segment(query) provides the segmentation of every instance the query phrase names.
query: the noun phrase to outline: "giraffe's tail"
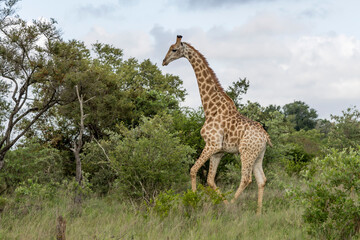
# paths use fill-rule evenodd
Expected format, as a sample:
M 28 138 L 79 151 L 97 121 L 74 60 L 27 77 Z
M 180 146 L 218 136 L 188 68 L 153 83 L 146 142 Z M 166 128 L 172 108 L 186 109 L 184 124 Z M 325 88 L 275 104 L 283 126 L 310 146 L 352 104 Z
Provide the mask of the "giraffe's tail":
M 271 147 L 273 147 L 273 145 L 272 145 L 270 137 L 268 133 L 266 131 L 266 138 L 267 144 Z

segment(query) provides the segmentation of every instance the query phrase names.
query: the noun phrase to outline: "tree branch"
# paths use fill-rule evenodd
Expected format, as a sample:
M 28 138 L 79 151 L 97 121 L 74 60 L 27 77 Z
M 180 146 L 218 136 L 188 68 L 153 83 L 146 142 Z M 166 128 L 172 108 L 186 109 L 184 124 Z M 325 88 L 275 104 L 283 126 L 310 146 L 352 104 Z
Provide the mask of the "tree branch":
M 4 138 L 0 143 L 0 154 L 7 151 L 24 135 L 30 128 L 42 115 L 44 113 L 50 108 L 56 104 L 56 101 L 53 101 L 55 94 L 55 92 L 54 92 L 48 103 L 35 115 L 31 122 L 29 122 L 23 130 L 12 140 L 10 140 L 10 135 L 12 130 L 14 126 L 14 124 L 12 121 L 12 125 L 8 127 L 6 134 Z M 4 147 L 2 149 L 2 147 L 4 143 L 6 143 Z

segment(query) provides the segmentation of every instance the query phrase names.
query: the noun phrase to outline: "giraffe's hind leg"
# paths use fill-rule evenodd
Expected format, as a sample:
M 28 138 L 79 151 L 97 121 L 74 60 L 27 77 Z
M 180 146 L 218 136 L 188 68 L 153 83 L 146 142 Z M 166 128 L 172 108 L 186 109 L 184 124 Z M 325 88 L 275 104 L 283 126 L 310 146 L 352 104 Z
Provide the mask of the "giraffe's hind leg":
M 252 171 L 254 163 L 256 160 L 258 154 L 255 154 L 247 150 L 244 150 L 240 152 L 241 159 L 242 167 L 241 175 L 242 173 L 240 185 L 235 193 L 234 197 L 231 202 L 233 203 L 240 195 L 249 184 L 251 183 L 252 179 Z
M 254 175 L 256 179 L 258 187 L 258 200 L 257 215 L 260 215 L 262 210 L 262 205 L 264 189 L 266 182 L 266 178 L 264 173 L 263 170 L 262 164 L 264 155 L 266 148 L 265 146 L 262 151 L 260 153 L 258 157 L 255 162 L 253 170 Z

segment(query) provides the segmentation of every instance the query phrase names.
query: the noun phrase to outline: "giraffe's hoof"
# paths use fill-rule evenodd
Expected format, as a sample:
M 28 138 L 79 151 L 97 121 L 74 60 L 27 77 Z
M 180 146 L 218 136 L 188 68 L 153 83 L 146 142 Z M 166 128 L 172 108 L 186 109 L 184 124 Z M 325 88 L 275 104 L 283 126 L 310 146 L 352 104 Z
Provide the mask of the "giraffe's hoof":
M 224 204 L 227 205 L 230 203 L 226 200 L 223 200 Z
M 231 201 L 232 205 L 235 201 L 235 199 L 232 199 Z

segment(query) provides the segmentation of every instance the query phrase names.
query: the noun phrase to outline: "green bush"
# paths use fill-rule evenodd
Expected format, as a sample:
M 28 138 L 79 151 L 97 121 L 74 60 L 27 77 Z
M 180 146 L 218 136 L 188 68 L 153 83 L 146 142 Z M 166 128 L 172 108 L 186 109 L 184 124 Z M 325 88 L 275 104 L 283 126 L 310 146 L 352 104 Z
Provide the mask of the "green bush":
M 158 215 L 162 218 L 167 217 L 169 214 L 170 210 L 174 208 L 174 207 L 178 207 L 180 195 L 175 193 L 174 192 L 174 191 L 170 189 L 170 190 L 163 192 L 162 192 L 155 197 L 155 198 L 150 200 L 150 204 L 146 204 L 149 212 L 151 209 Z
M 199 184 L 196 192 L 194 192 L 190 189 L 188 189 L 181 194 L 175 193 L 172 189 L 158 194 L 155 198 L 151 200 L 149 204 L 146 203 L 147 208 L 148 212 L 151 210 L 155 212 L 159 216 L 162 218 L 169 216 L 170 211 L 175 210 L 181 213 L 183 212 L 186 216 L 191 216 L 191 214 L 196 212 L 204 208 L 204 206 L 215 206 L 221 204 L 225 199 L 225 195 L 223 194 L 220 195 L 209 186 L 205 187 L 203 185 Z
M 117 191 L 120 196 L 136 200 L 144 200 L 148 202 L 158 194 L 163 191 L 171 188 L 176 191 L 184 189 L 190 178 L 188 167 L 191 160 L 190 156 L 193 152 L 191 147 L 181 144 L 180 140 L 172 130 L 172 120 L 170 116 L 165 115 L 156 116 L 152 119 L 142 118 L 140 125 L 130 130 L 124 127 L 120 126 L 117 133 L 113 132 L 109 133 L 109 140 L 100 142 L 106 152 L 107 157 L 102 163 L 107 162 L 107 166 L 116 174 L 117 178 L 112 187 L 113 191 Z M 101 148 L 99 146 L 93 145 L 88 151 Z
M 18 187 L 14 190 L 15 196 L 15 201 L 19 203 L 26 203 L 32 201 L 38 201 L 48 199 L 50 200 L 54 198 L 57 192 L 57 187 L 60 185 L 55 183 L 44 184 L 40 184 L 36 182 L 31 179 L 28 179 L 27 181 L 20 183 Z
M 355 235 L 359 236 L 360 224 L 360 150 L 349 149 L 341 151 L 335 150 L 322 159 L 318 158 L 314 159 L 312 163 L 304 173 L 305 178 L 306 190 L 297 192 L 297 196 L 305 208 L 303 218 L 308 227 L 308 232 L 313 236 L 323 239 L 348 239 Z
M 282 160 L 286 171 L 290 176 L 294 174 L 299 174 L 310 162 L 314 158 L 323 156 L 324 138 L 324 135 L 320 133 L 320 131 L 316 129 L 306 131 L 302 129 L 300 131 L 296 131 L 286 135 L 283 140 L 286 142 L 284 149 Z
M 0 213 L 4 210 L 6 205 L 7 205 L 8 201 L 8 199 L 4 197 L 1 197 L 0 195 Z
M 117 177 L 116 170 L 112 169 L 109 162 L 105 154 L 116 147 L 118 140 L 114 138 L 110 140 L 101 140 L 101 147 L 95 142 L 86 143 L 84 147 L 84 154 L 82 154 L 82 170 L 88 174 L 88 179 L 90 184 L 93 191 L 99 193 L 103 195 L 108 193 Z M 106 151 L 104 155 L 103 149 Z
M 204 208 L 204 206 L 214 206 L 218 205 L 224 201 L 229 193 L 222 194 L 220 195 L 209 186 L 204 187 L 203 185 L 199 184 L 196 192 L 194 192 L 190 189 L 183 193 L 181 197 L 182 204 L 184 208 L 185 214 L 187 216 L 191 216 L 192 213 Z
M 290 176 L 294 174 L 294 173 L 298 174 L 302 170 L 303 170 L 305 166 L 309 163 L 314 156 L 313 155 L 306 152 L 301 146 L 297 145 L 293 145 L 289 144 L 288 146 L 288 150 L 286 151 L 285 155 L 282 160 L 283 163 L 286 171 Z
M 3 186 L 0 187 L 5 189 L 9 192 L 13 191 L 20 183 L 25 182 L 29 179 L 31 179 L 40 184 L 44 183 L 55 182 L 59 182 L 63 178 L 62 159 L 60 152 L 56 149 L 52 148 L 48 146 L 30 142 L 23 147 L 20 147 L 8 153 L 5 158 L 5 168 L 0 173 L 0 179 L 4 180 Z

